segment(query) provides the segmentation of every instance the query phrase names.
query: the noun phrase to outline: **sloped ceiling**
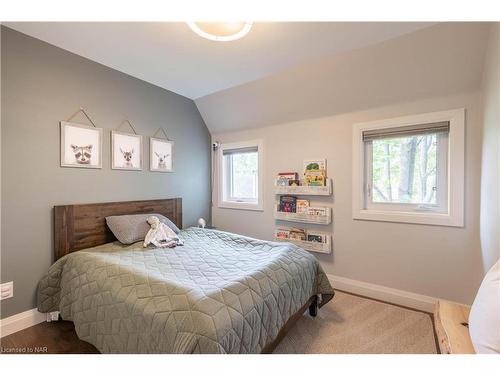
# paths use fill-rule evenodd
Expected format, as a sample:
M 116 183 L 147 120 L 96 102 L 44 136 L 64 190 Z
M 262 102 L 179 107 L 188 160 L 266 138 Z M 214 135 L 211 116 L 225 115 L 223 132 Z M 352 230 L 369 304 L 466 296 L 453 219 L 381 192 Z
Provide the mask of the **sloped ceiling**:
M 212 133 L 264 126 L 361 110 L 394 103 L 479 89 L 489 24 L 485 23 L 368 23 L 310 22 L 256 23 L 248 36 L 235 42 L 219 43 L 203 39 L 192 32 L 185 23 L 65 23 L 44 22 L 40 23 L 6 23 L 7 26 L 156 85 L 194 99 L 207 126 Z
M 273 74 L 297 64 L 363 47 L 406 34 L 429 26 L 433 23 L 321 22 L 299 22 L 255 23 L 250 33 L 244 38 L 233 42 L 223 43 L 203 39 L 190 30 L 186 23 L 178 22 L 149 23 L 139 22 L 16 22 L 5 25 L 16 30 L 166 89 L 193 99 Z
M 295 66 L 270 76 L 199 98 L 195 102 L 209 129 L 212 133 L 265 126 L 362 110 L 394 103 L 475 90 L 480 87 L 489 23 L 443 23 L 374 45 Z

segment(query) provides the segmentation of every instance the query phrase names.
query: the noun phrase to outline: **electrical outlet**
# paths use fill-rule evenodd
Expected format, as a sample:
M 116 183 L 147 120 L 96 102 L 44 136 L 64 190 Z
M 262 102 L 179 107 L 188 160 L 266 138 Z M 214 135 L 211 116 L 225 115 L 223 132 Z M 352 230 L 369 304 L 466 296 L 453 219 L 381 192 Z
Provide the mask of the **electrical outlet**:
M 0 300 L 2 300 L 13 297 L 13 281 L 9 281 L 11 282 L 7 282 L 0 285 Z

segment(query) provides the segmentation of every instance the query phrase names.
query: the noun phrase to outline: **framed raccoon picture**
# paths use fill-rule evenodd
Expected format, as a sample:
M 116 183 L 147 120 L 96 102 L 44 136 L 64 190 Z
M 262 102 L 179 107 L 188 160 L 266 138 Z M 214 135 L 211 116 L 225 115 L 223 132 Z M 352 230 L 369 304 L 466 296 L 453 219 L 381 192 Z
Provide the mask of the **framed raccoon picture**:
M 102 129 L 90 126 L 75 123 L 60 121 L 61 143 L 61 167 L 90 168 L 102 168 Z
M 161 172 L 173 172 L 173 142 L 166 139 L 158 138 L 150 137 L 150 171 Z
M 112 155 L 111 168 L 121 170 L 133 170 L 138 171 L 142 170 L 143 166 L 142 136 L 130 133 L 126 133 L 115 130 L 111 132 L 111 151 Z

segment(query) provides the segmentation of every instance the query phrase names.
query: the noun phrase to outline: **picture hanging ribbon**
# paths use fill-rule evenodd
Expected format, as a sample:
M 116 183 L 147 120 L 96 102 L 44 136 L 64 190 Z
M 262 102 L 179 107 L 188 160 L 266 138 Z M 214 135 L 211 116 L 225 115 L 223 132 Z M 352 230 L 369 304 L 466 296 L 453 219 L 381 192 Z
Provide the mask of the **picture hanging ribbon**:
M 81 112 L 82 113 L 83 113 L 88 120 L 92 125 L 95 129 L 96 127 L 96 126 L 94 122 L 87 113 L 83 107 L 80 107 L 75 113 L 66 120 L 66 122 L 71 122 L 72 119 Z
M 163 128 L 159 127 L 161 128 L 158 128 L 156 132 L 153 134 L 153 138 L 156 137 L 159 132 L 162 132 L 164 134 L 164 138 L 168 140 L 169 141 L 171 141 L 168 136 L 166 132 Z
M 135 135 L 139 135 L 138 134 L 135 129 L 131 122 L 129 120 L 125 120 L 118 126 L 117 130 L 121 130 L 120 129 L 124 124 L 128 124 L 128 125 Z

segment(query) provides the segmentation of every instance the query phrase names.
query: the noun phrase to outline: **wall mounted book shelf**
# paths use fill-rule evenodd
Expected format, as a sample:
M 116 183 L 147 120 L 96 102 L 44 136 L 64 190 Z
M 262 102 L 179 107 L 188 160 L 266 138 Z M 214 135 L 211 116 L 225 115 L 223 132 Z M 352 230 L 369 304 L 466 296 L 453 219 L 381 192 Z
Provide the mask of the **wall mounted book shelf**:
M 275 195 L 310 195 L 327 196 L 332 194 L 332 181 L 329 177 L 326 180 L 326 186 L 281 186 L 275 183 L 274 190 Z
M 278 206 L 277 204 L 274 213 L 274 217 L 276 220 L 280 220 L 296 222 L 317 224 L 321 224 L 326 225 L 332 223 L 332 211 L 330 207 L 325 207 L 327 215 L 312 215 L 303 213 L 282 212 L 278 210 Z
M 325 178 L 325 186 L 311 186 L 307 185 L 291 186 L 279 185 L 277 178 L 273 191 L 275 195 L 280 196 L 278 201 L 275 206 L 273 215 L 275 220 L 312 224 L 328 225 L 332 223 L 332 207 L 309 205 L 305 207 L 314 208 L 319 208 L 325 211 L 316 210 L 312 212 L 306 213 L 288 212 L 280 211 L 280 205 L 282 210 L 295 210 L 298 206 L 292 197 L 295 196 L 331 196 L 333 191 L 331 178 Z M 323 237 L 322 242 L 318 242 L 278 237 L 275 232 L 275 241 L 292 243 L 301 248 L 307 251 L 328 254 L 332 253 L 332 237 L 331 233 L 320 233 Z M 325 215 L 311 214 L 314 213 L 322 213 L 326 211 Z M 291 196 L 286 201 L 283 196 Z
M 283 242 L 287 242 L 292 243 L 300 247 L 305 250 L 315 252 L 328 254 L 331 253 L 332 245 L 331 236 L 327 234 L 325 243 L 320 243 L 316 242 L 299 240 L 279 238 L 275 237 L 276 241 Z

